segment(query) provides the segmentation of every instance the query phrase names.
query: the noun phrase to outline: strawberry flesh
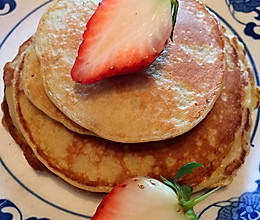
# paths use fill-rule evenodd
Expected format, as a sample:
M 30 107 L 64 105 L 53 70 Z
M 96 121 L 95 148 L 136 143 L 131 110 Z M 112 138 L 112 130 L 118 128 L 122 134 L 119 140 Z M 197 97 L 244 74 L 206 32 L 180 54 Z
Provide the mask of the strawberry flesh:
M 87 84 L 93 83 L 102 79 L 116 75 L 135 73 L 144 69 L 156 59 L 164 48 L 171 34 L 172 28 L 171 0 L 103 0 L 99 5 L 94 13 L 86 25 L 86 30 L 83 35 L 83 41 L 79 47 L 78 56 L 71 71 L 71 75 L 73 80 L 80 83 Z
M 182 208 L 179 204 L 178 199 L 174 190 L 169 187 L 161 182 L 157 180 L 149 178 L 141 177 L 130 179 L 123 183 L 115 187 L 103 200 L 98 207 L 92 219 L 93 220 L 156 220 L 161 219 L 165 220 L 182 219 L 188 219 L 185 215 L 185 213 Z

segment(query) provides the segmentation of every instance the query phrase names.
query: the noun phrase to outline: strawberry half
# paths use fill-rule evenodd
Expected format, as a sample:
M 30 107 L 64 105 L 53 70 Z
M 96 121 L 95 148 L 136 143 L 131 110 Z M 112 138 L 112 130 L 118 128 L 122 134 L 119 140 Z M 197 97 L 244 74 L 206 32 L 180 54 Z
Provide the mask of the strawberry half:
M 156 220 L 161 219 L 166 220 L 189 219 L 196 220 L 197 218 L 192 207 L 217 190 L 217 188 L 195 199 L 190 199 L 192 188 L 186 185 L 180 186 L 177 182 L 179 178 L 193 171 L 194 168 L 201 167 L 201 164 L 192 162 L 194 163 L 189 163 L 180 168 L 172 182 L 163 178 L 165 184 L 155 179 L 140 177 L 130 179 L 114 188 L 103 200 L 98 207 L 95 214 L 91 219 L 96 220 Z
M 71 75 L 74 81 L 85 84 L 93 83 L 101 79 L 117 75 L 134 73 L 144 69 L 156 59 L 164 48 L 172 32 L 176 17 L 176 6 L 172 15 L 173 6 L 177 5 L 177 0 L 103 0 L 99 5 L 94 13 L 86 25 L 86 30 L 83 35 L 83 41 L 80 46 L 76 60 L 71 71 Z
M 147 220 L 151 220 L 155 219 L 170 220 L 179 219 L 175 216 L 185 216 L 183 210 L 179 205 L 177 197 L 175 193 L 172 189 L 161 182 L 157 180 L 142 177 L 138 177 L 129 180 L 121 184 L 113 189 L 104 199 L 99 206 L 96 213 L 92 218 L 92 220 Z

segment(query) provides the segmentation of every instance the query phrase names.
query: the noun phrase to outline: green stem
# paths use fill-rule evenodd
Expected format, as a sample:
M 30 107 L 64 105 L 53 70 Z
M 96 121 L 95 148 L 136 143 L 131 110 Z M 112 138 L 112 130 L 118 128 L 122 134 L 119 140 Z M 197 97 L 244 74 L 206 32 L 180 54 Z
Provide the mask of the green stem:
M 195 205 L 207 198 L 208 196 L 212 194 L 220 188 L 222 187 L 218 187 L 214 189 L 203 195 L 199 197 L 188 201 L 184 203 L 183 204 L 183 205 L 186 211 L 187 210 L 192 209 Z
M 172 18 L 172 26 L 173 24 L 171 35 L 170 37 L 173 42 L 173 36 L 174 28 L 176 23 L 178 10 L 179 6 L 179 4 L 178 0 L 171 0 L 171 4 Z

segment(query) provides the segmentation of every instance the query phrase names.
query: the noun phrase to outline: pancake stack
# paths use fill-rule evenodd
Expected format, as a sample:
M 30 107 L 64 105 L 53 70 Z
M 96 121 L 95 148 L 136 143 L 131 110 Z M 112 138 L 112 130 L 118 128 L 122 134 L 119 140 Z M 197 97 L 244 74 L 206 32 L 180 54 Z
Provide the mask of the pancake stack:
M 216 17 L 206 9 L 203 4 L 195 0 L 181 0 L 175 29 L 173 42 L 169 41 L 161 55 L 145 70 L 134 74 L 109 78 L 90 85 L 78 84 L 71 79 L 70 72 L 77 55 L 77 51 L 87 22 L 97 7 L 96 3 L 89 0 L 56 0 L 41 18 L 35 34 L 21 46 L 18 54 L 13 61 L 6 64 L 4 70 L 5 96 L 2 106 L 4 112 L 3 123 L 24 152 L 27 160 L 32 167 L 38 170 L 48 170 L 74 186 L 93 192 L 107 192 L 127 178 L 138 176 L 148 176 L 158 179 L 162 176 L 172 178 L 180 167 L 189 162 L 199 162 L 205 166 L 181 179 L 181 183 L 191 185 L 195 191 L 211 187 L 229 185 L 244 162 L 250 147 L 251 113 L 258 107 L 259 96 L 252 72 L 248 65 L 243 47 L 234 36 L 228 36 Z

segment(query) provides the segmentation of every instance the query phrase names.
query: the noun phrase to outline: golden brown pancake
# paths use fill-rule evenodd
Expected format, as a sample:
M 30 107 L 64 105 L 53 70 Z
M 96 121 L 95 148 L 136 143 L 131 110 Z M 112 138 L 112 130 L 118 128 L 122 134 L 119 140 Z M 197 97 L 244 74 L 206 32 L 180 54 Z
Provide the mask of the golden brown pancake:
M 222 91 L 213 108 L 203 121 L 188 132 L 175 138 L 157 142 L 130 144 L 118 143 L 95 137 L 83 135 L 70 131 L 61 124 L 50 118 L 31 103 L 24 93 L 21 83 L 20 71 L 15 71 L 13 86 L 13 98 L 15 111 L 20 130 L 37 157 L 46 167 L 72 185 L 89 191 L 106 192 L 127 178 L 135 176 L 148 176 L 159 179 L 161 175 L 167 178 L 172 178 L 180 167 L 189 162 L 194 161 L 202 163 L 204 167 L 199 169 L 182 179 L 182 183 L 188 184 L 194 187 L 195 191 L 209 187 L 226 185 L 230 183 L 243 163 L 249 150 L 251 122 L 251 112 L 258 106 L 258 92 L 254 84 L 253 76 L 245 61 L 243 49 L 234 36 L 231 41 L 225 36 L 225 41 L 227 68 L 224 75 L 224 85 Z
M 45 91 L 52 102 L 66 115 L 76 123 L 104 138 L 113 141 L 130 143 L 156 141 L 171 138 L 183 134 L 198 124 L 212 108 L 221 91 L 223 78 L 223 63 L 224 59 L 223 50 L 223 42 L 219 24 L 216 18 L 207 10 L 203 4 L 195 0 L 184 0 L 180 2 L 180 8 L 174 34 L 174 41 L 168 43 L 165 49 L 153 64 L 144 71 L 132 75 L 109 78 L 90 85 L 83 85 L 73 82 L 70 75 L 71 69 L 77 55 L 77 51 L 82 39 L 82 35 L 86 24 L 96 7 L 91 1 L 75 0 L 57 0 L 43 16 L 39 24 L 35 37 L 35 48 L 40 61 L 42 81 Z
M 19 131 L 16 117 L 14 112 L 13 91 L 12 84 L 14 72 L 17 71 L 21 72 L 23 65 L 23 59 L 28 49 L 28 47 L 34 38 L 30 38 L 21 45 L 17 55 L 12 62 L 5 63 L 4 72 L 4 81 L 5 85 L 4 98 L 2 105 L 1 105 L 3 113 L 2 124 L 9 132 L 18 145 L 19 145 L 24 153 L 24 155 L 29 164 L 36 170 L 47 171 L 47 169 L 37 158 L 34 154 L 31 148 L 27 143 L 20 131 Z
M 12 97 L 12 90 L 11 86 L 7 86 L 5 93 L 6 98 L 3 101 L 1 106 L 4 114 L 2 121 L 3 126 L 8 130 L 10 134 L 18 145 L 19 145 L 22 150 L 27 161 L 33 169 L 41 171 L 48 171 L 48 170 L 38 159 L 35 155 L 30 146 L 29 146 L 19 130 L 14 126 L 13 122 L 13 118 L 11 118 L 9 111 L 8 99 L 10 100 Z
M 29 99 L 34 105 L 45 113 L 50 117 L 57 121 L 61 122 L 65 126 L 73 131 L 83 134 L 90 135 L 96 135 L 72 121 L 61 112 L 49 99 L 44 90 L 42 86 L 40 74 L 40 64 L 32 44 L 25 56 L 24 61 L 24 66 L 22 74 L 22 79 L 24 90 L 26 95 Z

